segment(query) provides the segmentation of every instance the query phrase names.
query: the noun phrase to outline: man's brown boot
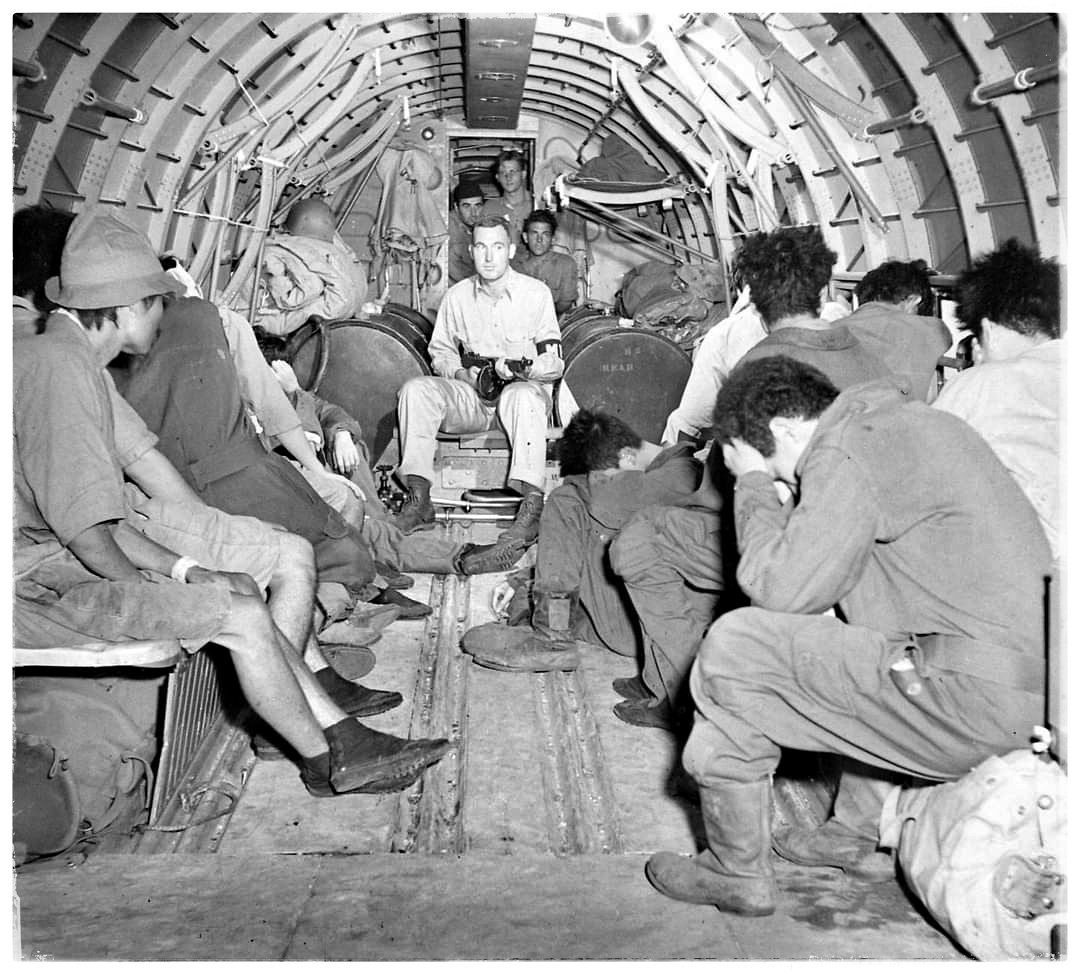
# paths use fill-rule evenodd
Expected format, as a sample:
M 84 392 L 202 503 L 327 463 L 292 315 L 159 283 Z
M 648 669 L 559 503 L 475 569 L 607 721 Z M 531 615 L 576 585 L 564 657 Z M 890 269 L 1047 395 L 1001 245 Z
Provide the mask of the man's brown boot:
M 405 477 L 405 485 L 408 492 L 406 500 L 394 523 L 405 535 L 435 524 L 435 511 L 430 499 L 430 482 L 422 477 L 410 475 Z
M 707 848 L 692 859 L 667 851 L 651 856 L 646 866 L 646 875 L 654 887 L 666 896 L 685 902 L 714 906 L 723 911 L 748 916 L 765 916 L 775 912 L 776 892 L 770 840 L 771 824 L 771 780 L 766 779 L 748 783 L 732 782 L 700 788 L 702 814 L 704 819 Z

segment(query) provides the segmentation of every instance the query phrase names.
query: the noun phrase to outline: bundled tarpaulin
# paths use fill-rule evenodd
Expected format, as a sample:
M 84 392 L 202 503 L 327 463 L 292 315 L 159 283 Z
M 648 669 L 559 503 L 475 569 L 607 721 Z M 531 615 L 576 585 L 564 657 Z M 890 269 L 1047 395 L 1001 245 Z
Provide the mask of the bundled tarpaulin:
M 619 309 L 624 316 L 633 320 L 635 327 L 646 328 L 658 332 L 689 352 L 705 331 L 728 313 L 723 267 L 718 263 L 694 265 L 674 265 L 659 261 L 647 261 L 629 271 L 624 277 L 619 293 Z
M 382 182 L 382 192 L 371 236 L 372 249 L 379 256 L 391 249 L 413 253 L 440 245 L 448 236 L 448 228 L 433 194 L 443 183 L 443 175 L 430 153 L 404 140 L 395 139 L 377 163 L 377 173 Z

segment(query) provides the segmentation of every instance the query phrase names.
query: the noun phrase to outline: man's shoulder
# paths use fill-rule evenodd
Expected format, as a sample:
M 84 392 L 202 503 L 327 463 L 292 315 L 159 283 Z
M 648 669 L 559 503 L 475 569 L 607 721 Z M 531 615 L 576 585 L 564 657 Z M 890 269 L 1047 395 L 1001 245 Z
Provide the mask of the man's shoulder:
M 13 343 L 13 356 L 15 368 L 26 367 L 36 367 L 49 362 L 53 368 L 68 372 L 85 371 L 96 366 L 86 342 L 82 340 L 71 330 L 80 326 L 61 321 L 53 320 L 42 334 L 17 335 Z
M 508 279 L 508 287 L 516 294 L 528 295 L 533 294 L 550 296 L 550 290 L 547 284 L 538 278 L 533 276 L 528 273 L 516 270 L 512 266 L 507 269 Z

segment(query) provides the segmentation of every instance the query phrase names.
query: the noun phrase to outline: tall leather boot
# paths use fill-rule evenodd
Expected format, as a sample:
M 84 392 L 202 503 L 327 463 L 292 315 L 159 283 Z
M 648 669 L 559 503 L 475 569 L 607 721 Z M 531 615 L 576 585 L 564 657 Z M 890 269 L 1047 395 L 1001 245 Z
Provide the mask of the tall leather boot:
M 578 602 L 578 592 L 550 592 L 534 589 L 534 606 L 531 626 L 511 626 L 496 622 L 474 627 L 466 632 L 462 642 L 463 650 L 472 656 L 477 663 L 489 668 L 517 672 L 542 672 L 575 670 L 580 662 L 580 651 L 590 644 L 574 639 L 571 629 L 571 621 Z
M 700 789 L 707 844 L 707 849 L 691 859 L 668 851 L 652 855 L 646 866 L 646 875 L 654 887 L 665 895 L 684 902 L 712 905 L 723 911 L 749 916 L 764 916 L 775 912 L 776 891 L 770 841 L 771 829 L 771 779 L 747 783 L 732 782 Z
M 430 482 L 421 476 L 409 475 L 405 479 L 405 485 L 408 492 L 406 500 L 395 521 L 396 525 L 405 535 L 435 523 L 434 509 L 430 499 Z

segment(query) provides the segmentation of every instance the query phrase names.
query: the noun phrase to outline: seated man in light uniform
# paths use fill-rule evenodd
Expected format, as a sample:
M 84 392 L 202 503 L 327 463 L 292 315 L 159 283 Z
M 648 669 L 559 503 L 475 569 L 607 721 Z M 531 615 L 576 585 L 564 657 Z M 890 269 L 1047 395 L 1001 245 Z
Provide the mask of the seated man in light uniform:
M 401 453 L 398 475 L 409 494 L 396 523 L 406 533 L 435 522 L 429 491 L 434 478 L 434 460 L 437 432 L 463 433 L 480 432 L 501 425 L 510 441 L 511 459 L 507 485 L 523 495 L 516 519 L 502 537 L 526 545 L 535 539 L 543 506 L 546 453 L 546 432 L 552 405 L 552 384 L 562 375 L 561 338 L 550 290 L 545 284 L 511 269 L 509 262 L 516 252 L 505 220 L 486 216 L 473 228 L 473 252 L 476 274 L 450 288 L 442 301 L 428 348 L 435 375 L 410 379 L 399 392 L 398 413 Z M 512 379 L 506 360 L 531 359 L 523 380 L 508 382 L 495 403 L 484 402 L 476 390 L 479 367 L 463 367 L 461 351 L 494 359 L 499 377 Z
M 1037 512 L 1055 558 L 1060 557 L 1060 428 L 1062 359 L 1060 269 L 1056 261 L 1041 258 L 1036 251 L 1011 239 L 998 249 L 977 259 L 959 278 L 957 314 L 964 328 L 978 336 L 981 363 L 958 374 L 945 385 L 933 406 L 959 416 L 980 433 L 1019 484 Z
M 717 393 L 730 372 L 746 353 L 766 337 L 767 333 L 760 315 L 752 302 L 749 285 L 743 285 L 740 290 L 729 315 L 715 325 L 703 336 L 694 352 L 692 368 L 677 408 L 669 415 L 661 440 L 661 444 L 672 444 L 680 439 L 695 440 L 704 437 L 709 426 Z M 842 302 L 828 299 L 824 294 L 819 315 L 825 321 L 836 321 L 850 314 L 850 308 Z

